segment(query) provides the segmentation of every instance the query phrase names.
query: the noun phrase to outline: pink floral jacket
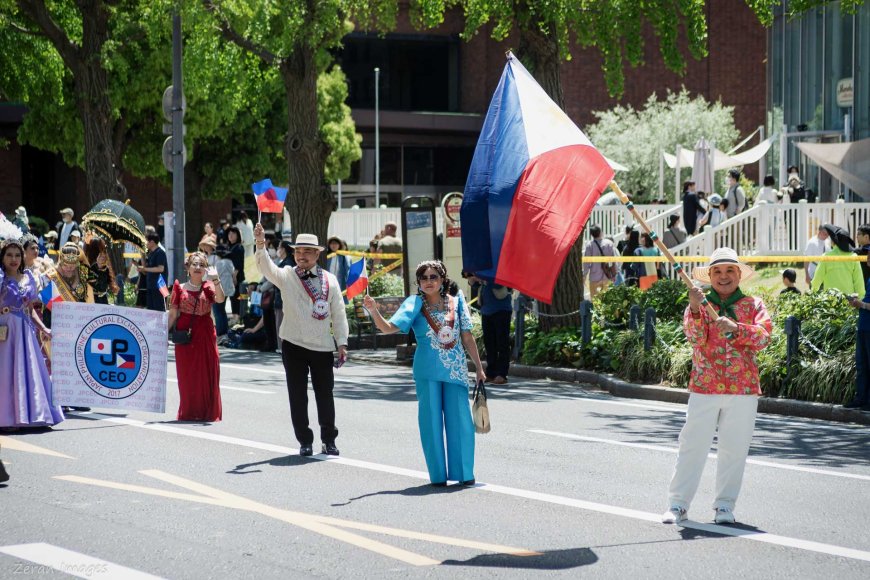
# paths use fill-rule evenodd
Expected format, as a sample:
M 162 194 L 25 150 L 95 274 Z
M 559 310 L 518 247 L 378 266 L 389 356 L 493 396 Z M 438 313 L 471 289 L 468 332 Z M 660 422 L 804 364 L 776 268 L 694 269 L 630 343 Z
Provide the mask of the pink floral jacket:
M 704 307 L 696 319 L 687 306 L 684 315 L 684 330 L 688 340 L 693 345 L 693 365 L 689 385 L 689 391 L 702 394 L 745 395 L 760 395 L 760 386 L 755 355 L 769 343 L 772 326 L 771 320 L 761 299 L 747 296 L 733 305 L 739 329 L 729 340 L 718 329 Z

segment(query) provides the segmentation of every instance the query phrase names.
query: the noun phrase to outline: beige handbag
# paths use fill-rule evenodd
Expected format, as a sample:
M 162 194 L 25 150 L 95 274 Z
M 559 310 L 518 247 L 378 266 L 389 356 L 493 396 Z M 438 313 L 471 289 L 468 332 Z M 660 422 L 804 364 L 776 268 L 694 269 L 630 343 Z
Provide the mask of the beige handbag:
M 487 401 L 487 397 L 485 387 L 483 381 L 479 381 L 476 385 L 473 393 L 472 414 L 476 433 L 483 434 L 489 433 L 491 429 L 491 425 Z

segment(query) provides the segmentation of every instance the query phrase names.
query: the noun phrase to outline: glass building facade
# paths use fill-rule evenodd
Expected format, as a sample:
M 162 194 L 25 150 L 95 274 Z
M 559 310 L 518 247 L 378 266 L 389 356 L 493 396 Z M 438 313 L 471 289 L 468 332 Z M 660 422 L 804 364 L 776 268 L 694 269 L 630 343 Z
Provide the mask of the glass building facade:
M 770 134 L 785 134 L 786 138 L 778 141 L 768 161 L 774 176 L 788 165 L 798 165 L 806 184 L 820 194 L 819 201 L 829 201 L 843 194 L 849 199 L 850 191 L 801 155 L 794 143 L 798 141 L 832 142 L 853 141 L 870 137 L 870 3 L 866 3 L 853 14 L 844 13 L 839 2 L 833 2 L 807 12 L 798 18 L 788 18 L 786 14 L 790 3 L 786 0 L 776 8 L 774 23 L 768 34 L 767 128 Z M 852 103 L 844 105 L 842 99 L 852 86 Z

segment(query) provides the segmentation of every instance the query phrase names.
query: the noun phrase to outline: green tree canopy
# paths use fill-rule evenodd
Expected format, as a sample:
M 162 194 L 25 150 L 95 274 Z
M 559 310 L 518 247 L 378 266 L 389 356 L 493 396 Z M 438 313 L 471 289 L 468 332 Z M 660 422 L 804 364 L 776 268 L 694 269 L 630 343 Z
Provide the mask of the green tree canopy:
M 617 173 L 616 179 L 623 190 L 646 193 L 634 199 L 641 202 L 658 197 L 660 158 L 661 150 L 673 154 L 677 145 L 691 149 L 702 136 L 725 152 L 736 142 L 739 134 L 734 121 L 734 108 L 718 102 L 710 103 L 702 96 L 692 97 L 686 89 L 676 93 L 668 91 L 662 100 L 653 93 L 641 109 L 619 105 L 607 111 L 593 112 L 598 122 L 586 128 L 586 133 L 603 154 L 628 166 L 630 171 Z M 666 167 L 665 178 L 665 191 L 673 191 L 674 171 Z

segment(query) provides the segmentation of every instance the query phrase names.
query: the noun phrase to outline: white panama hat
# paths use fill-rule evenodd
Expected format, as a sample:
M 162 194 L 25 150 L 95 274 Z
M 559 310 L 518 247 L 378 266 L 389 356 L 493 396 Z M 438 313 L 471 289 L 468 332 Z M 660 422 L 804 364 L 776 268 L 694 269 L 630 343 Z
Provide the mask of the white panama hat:
M 727 247 L 722 247 L 715 250 L 712 254 L 708 265 L 695 267 L 692 271 L 692 276 L 694 279 L 704 283 L 711 283 L 710 270 L 713 266 L 726 264 L 727 265 L 734 265 L 738 267 L 741 273 L 741 282 L 750 278 L 755 275 L 755 270 L 746 264 L 739 262 L 738 256 L 735 250 Z
M 290 246 L 296 248 L 316 248 L 323 252 L 324 247 L 320 246 L 317 236 L 313 234 L 298 234 L 295 243 Z

